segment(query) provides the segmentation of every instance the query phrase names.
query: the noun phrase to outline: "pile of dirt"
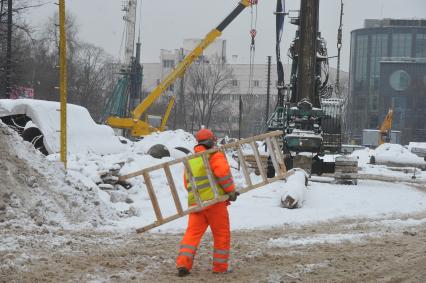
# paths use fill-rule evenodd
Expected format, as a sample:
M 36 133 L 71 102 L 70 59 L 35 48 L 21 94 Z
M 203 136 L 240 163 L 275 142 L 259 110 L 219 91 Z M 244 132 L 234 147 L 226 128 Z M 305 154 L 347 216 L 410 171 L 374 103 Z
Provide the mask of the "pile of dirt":
M 69 229 L 75 227 L 85 228 L 94 227 L 103 224 L 116 217 L 101 201 L 95 188 L 88 187 L 79 181 L 68 178 L 62 165 L 48 160 L 29 143 L 24 141 L 18 134 L 0 122 L 0 226 L 20 225 L 55 226 Z

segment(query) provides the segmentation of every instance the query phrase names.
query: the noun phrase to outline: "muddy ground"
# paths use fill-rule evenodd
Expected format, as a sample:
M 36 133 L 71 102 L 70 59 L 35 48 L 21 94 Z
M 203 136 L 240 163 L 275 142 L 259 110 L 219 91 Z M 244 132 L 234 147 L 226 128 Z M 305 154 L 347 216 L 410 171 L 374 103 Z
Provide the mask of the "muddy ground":
M 88 231 L 70 232 L 59 230 L 53 232 L 43 228 L 25 229 L 21 227 L 7 227 L 0 230 L 0 282 L 205 282 L 426 282 L 426 213 L 404 217 L 418 219 L 405 221 L 388 219 L 388 222 L 368 220 L 351 220 L 296 228 L 286 227 L 260 231 L 242 231 L 234 232 L 232 242 L 233 247 L 231 264 L 234 270 L 232 274 L 216 275 L 211 273 L 211 233 L 206 234 L 196 257 L 196 262 L 191 274 L 184 279 L 176 277 L 174 261 L 182 234 L 145 234 L 100 232 Z M 363 236 L 357 240 L 334 243 L 322 243 L 303 245 L 277 246 L 271 245 L 271 239 L 298 239 L 306 242 L 309 239 L 321 239 L 326 234 L 340 238 L 342 234 Z M 393 225 L 394 221 L 405 224 Z

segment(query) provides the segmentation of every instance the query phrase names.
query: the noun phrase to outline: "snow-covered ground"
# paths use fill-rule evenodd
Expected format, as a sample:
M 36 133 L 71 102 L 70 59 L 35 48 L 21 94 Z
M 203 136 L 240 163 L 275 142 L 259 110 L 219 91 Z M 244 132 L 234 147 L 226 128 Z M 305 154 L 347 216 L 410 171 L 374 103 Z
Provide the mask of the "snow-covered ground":
M 378 155 L 376 150 L 367 148 L 365 149 L 355 151 L 350 155 L 358 158 L 359 173 L 395 177 L 405 179 L 412 179 L 414 175 L 417 181 L 425 180 L 426 184 L 426 172 L 417 168 L 421 162 L 420 158 L 409 152 L 407 150 L 403 151 L 407 156 L 400 154 L 402 146 L 398 145 L 391 145 L 391 147 L 387 147 L 388 144 L 384 144 Z M 370 164 L 370 159 L 373 155 L 376 159 L 377 162 L 377 155 L 380 160 L 388 160 L 391 166 L 376 164 L 377 165 Z M 412 160 L 420 162 L 416 166 L 410 163 L 404 162 L 408 160 Z M 385 150 L 386 147 L 390 150 Z
M 100 140 L 81 135 L 81 131 L 69 130 L 70 140 L 75 142 L 70 148 L 76 147 L 80 141 L 84 140 L 85 151 L 71 150 L 68 159 L 68 171 L 66 176 L 62 173 L 54 174 L 55 170 L 62 170 L 56 165 L 59 159 L 58 153 L 49 155 L 45 165 L 47 173 L 46 177 L 55 179 L 57 184 L 66 187 L 67 195 L 72 191 L 72 187 L 77 188 L 73 193 L 82 197 L 73 199 L 77 207 L 84 206 L 88 198 L 92 204 L 101 201 L 103 205 L 95 204 L 102 209 L 102 216 L 96 225 L 101 229 L 127 231 L 142 227 L 155 221 L 155 215 L 142 177 L 137 177 L 130 180 L 132 188 L 128 189 L 120 186 L 108 190 L 99 188 L 97 184 L 101 182 L 100 175 L 112 169 L 119 169 L 119 175 L 127 174 L 185 155 L 174 147 L 183 147 L 191 150 L 195 144 L 194 136 L 181 130 L 158 133 L 137 142 L 119 143 L 117 137 L 111 135 L 112 129 L 106 126 L 101 126 L 94 124 L 84 124 L 84 132 L 95 132 L 100 126 L 109 134 Z M 287 225 L 299 225 L 312 224 L 324 221 L 333 221 L 346 218 L 355 219 L 367 218 L 380 220 L 392 216 L 426 211 L 426 193 L 401 183 L 388 183 L 360 180 L 358 186 L 337 185 L 311 182 L 304 194 L 304 205 L 301 209 L 289 210 L 281 207 L 281 197 L 287 192 L 292 191 L 298 182 L 304 182 L 303 178 L 298 181 L 291 176 L 288 182 L 280 181 L 242 195 L 230 207 L 231 223 L 232 229 L 237 230 L 266 228 Z M 385 166 L 375 166 L 368 164 L 370 155 L 374 154 L 377 160 L 381 155 L 400 160 L 408 153 L 393 145 L 385 145 L 373 152 L 367 149 L 355 152 L 351 155 L 359 157 L 359 164 L 362 173 L 405 176 L 410 173 L 391 170 Z M 157 171 L 150 176 L 164 217 L 175 214 L 176 210 L 164 172 Z M 187 192 L 183 185 L 183 165 L 176 165 L 171 167 L 181 202 L 186 208 Z M 156 232 L 182 232 L 186 227 L 187 218 L 185 217 L 152 230 Z M 172 156 L 157 160 L 146 153 L 154 144 L 164 144 L 169 150 Z M 48 129 L 46 138 L 50 139 L 49 134 L 56 135 L 57 121 L 51 117 L 38 117 L 45 122 L 41 124 L 43 129 Z M 237 169 L 236 161 L 232 159 L 232 153 L 228 152 L 228 157 L 236 183 L 241 188 L 244 184 L 244 179 Z M 34 153 L 28 153 L 26 160 L 29 166 L 40 168 L 42 155 L 33 158 Z M 10 143 L 23 143 L 16 135 L 9 135 Z M 260 176 L 251 175 L 253 183 L 261 182 Z M 421 179 L 426 177 L 424 173 L 416 170 L 417 178 Z M 109 149 L 100 154 L 96 149 Z M 112 139 L 117 142 L 103 146 Z M 24 148 L 19 150 L 19 154 L 24 155 Z M 111 219 L 104 219 L 108 214 Z M 34 108 L 28 106 L 27 111 Z M 70 128 L 80 126 L 76 124 Z M 252 150 L 247 148 L 248 153 Z
M 426 209 L 426 194 L 404 184 L 392 184 L 374 181 L 360 181 L 358 186 L 310 183 L 304 197 L 305 201 L 303 208 L 294 210 L 285 209 L 281 207 L 281 196 L 296 186 L 290 177 L 289 182 L 280 181 L 250 192 L 240 196 L 237 202 L 231 204 L 230 211 L 233 230 L 264 228 L 283 225 L 301 225 L 346 218 L 365 218 L 378 219 L 400 214 L 415 213 Z M 164 144 L 170 147 L 178 144 L 171 142 L 172 139 L 180 142 L 180 146 L 191 148 L 195 143 L 194 139 L 188 134 L 182 131 L 158 133 L 152 138 L 133 143 L 129 143 L 126 151 L 122 153 L 102 156 L 96 155 L 75 155 L 71 157 L 69 162 L 70 174 L 76 178 L 85 179 L 88 185 L 97 186 L 93 183 L 100 180 L 98 172 L 103 171 L 117 162 L 126 161 L 125 166 L 121 169 L 120 174 L 126 174 L 167 161 L 174 157 L 155 159 L 145 154 L 151 145 L 158 143 Z M 125 212 L 130 210 L 135 212 L 132 216 L 122 218 L 105 229 L 133 229 L 142 227 L 155 221 L 155 215 L 142 177 L 136 177 L 130 181 L 133 186 L 129 191 L 120 187 L 120 192 L 124 194 L 123 201 L 116 203 L 111 202 L 110 192 L 98 190 L 101 199 L 111 207 L 120 211 L 126 216 Z M 164 218 L 176 213 L 176 211 L 164 173 L 152 173 L 151 176 Z M 187 193 L 183 186 L 183 168 L 179 164 L 171 168 L 182 204 L 186 205 Z M 152 230 L 156 232 L 182 232 L 186 227 L 187 218 L 185 217 Z M 233 166 L 233 175 L 239 187 L 243 185 L 243 179 L 230 155 L 227 156 Z M 367 157 L 360 155 L 360 165 L 363 170 L 369 171 Z M 261 182 L 260 177 L 251 174 L 253 182 Z M 132 203 L 123 202 L 126 198 L 130 198 Z

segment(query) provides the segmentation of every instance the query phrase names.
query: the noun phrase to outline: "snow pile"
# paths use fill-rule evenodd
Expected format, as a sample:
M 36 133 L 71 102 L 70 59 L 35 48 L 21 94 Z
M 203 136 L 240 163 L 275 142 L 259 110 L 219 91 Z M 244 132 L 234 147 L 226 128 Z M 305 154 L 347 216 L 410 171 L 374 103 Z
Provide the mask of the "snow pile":
M 193 153 L 193 148 L 196 143 L 194 136 L 188 133 L 183 130 L 176 130 L 174 131 L 169 131 L 154 133 L 148 136 L 143 138 L 141 141 L 134 144 L 135 150 L 142 153 L 147 153 L 149 149 L 153 146 L 157 144 L 161 144 L 165 146 L 172 154 L 174 148 L 178 147 L 182 147 L 187 149 Z
M 47 162 L 46 158 L 34 148 L 30 143 L 24 142 L 18 134 L 0 122 L 0 153 L 1 158 L 0 167 L 0 225 L 9 225 L 13 224 L 22 225 L 54 226 L 66 228 L 83 227 L 95 227 L 101 224 L 107 224 L 111 220 L 115 219 L 114 214 L 103 204 L 98 195 L 96 187 L 87 187 L 78 180 L 67 179 L 61 165 Z
M 69 153 L 85 153 L 92 152 L 98 154 L 103 154 L 116 153 L 125 149 L 110 127 L 105 125 L 99 125 L 94 122 L 86 108 L 77 105 L 67 104 L 67 136 L 68 134 L 67 147 Z M 60 104 L 56 102 L 28 99 L 11 100 L 5 99 L 0 99 L 0 117 L 19 114 L 24 114 L 30 118 L 37 126 L 44 135 L 43 141 L 48 152 L 52 154 L 60 152 L 60 110 Z
M 420 157 L 426 157 L 426 142 L 410 142 L 408 146 L 408 150 L 413 153 Z
M 373 154 L 374 156 L 374 150 L 367 148 L 359 150 L 352 152 L 350 156 L 353 156 L 358 158 L 358 162 L 359 166 L 362 166 L 370 163 L 370 159 Z
M 412 153 L 407 149 L 400 145 L 396 144 L 390 144 L 386 143 L 381 145 L 375 149 L 375 154 L 374 152 L 375 158 L 377 163 L 398 165 L 419 166 L 426 166 L 426 161 L 423 159 Z

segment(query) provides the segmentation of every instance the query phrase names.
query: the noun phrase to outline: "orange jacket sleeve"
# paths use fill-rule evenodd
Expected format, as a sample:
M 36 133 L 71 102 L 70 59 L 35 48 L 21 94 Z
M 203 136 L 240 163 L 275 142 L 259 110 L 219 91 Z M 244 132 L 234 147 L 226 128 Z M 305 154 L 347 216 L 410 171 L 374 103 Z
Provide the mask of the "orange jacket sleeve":
M 184 186 L 187 190 L 187 181 L 186 174 L 184 171 L 183 178 Z
M 218 182 L 224 190 L 224 191 L 228 193 L 234 191 L 235 187 L 230 169 L 230 167 L 228 163 L 225 155 L 221 152 L 217 152 L 213 154 L 212 154 L 210 158 L 210 165 L 215 176 L 218 181 Z

